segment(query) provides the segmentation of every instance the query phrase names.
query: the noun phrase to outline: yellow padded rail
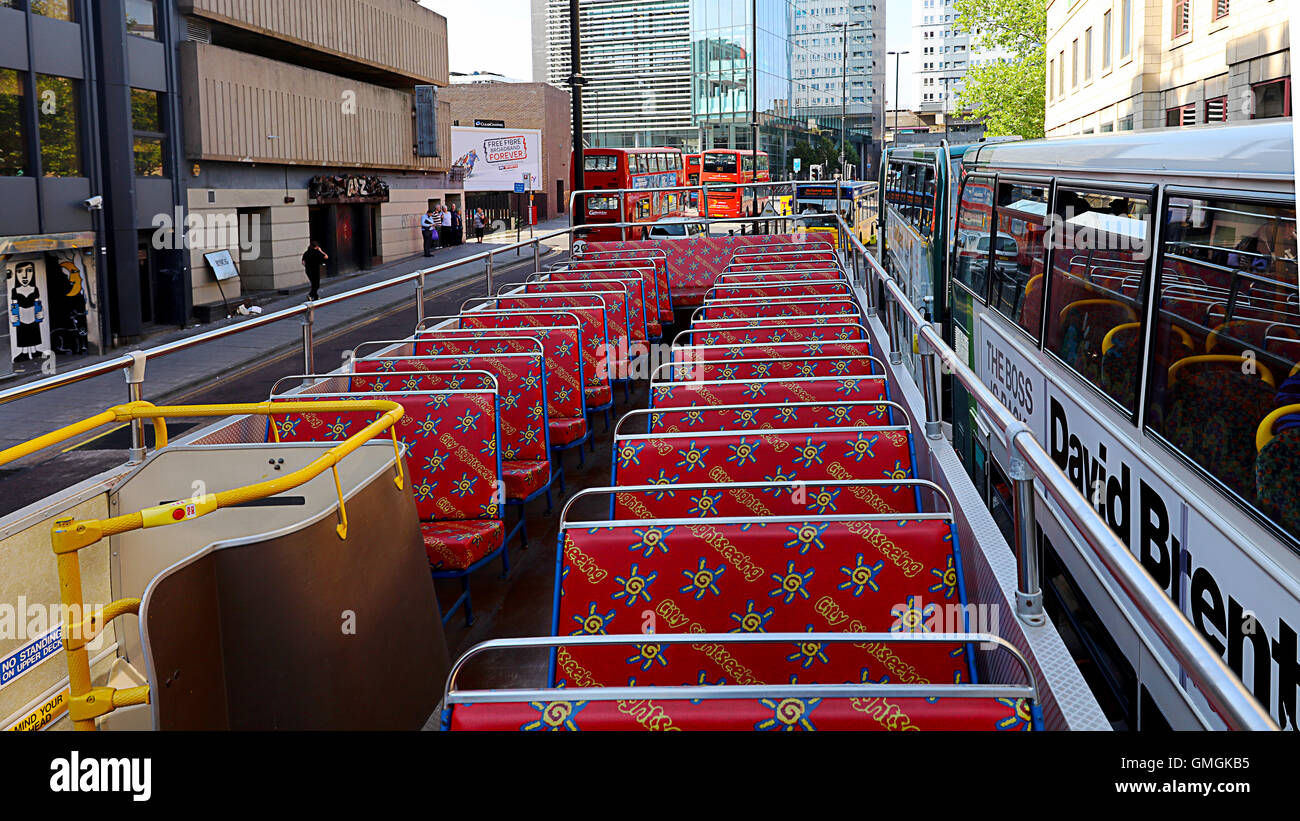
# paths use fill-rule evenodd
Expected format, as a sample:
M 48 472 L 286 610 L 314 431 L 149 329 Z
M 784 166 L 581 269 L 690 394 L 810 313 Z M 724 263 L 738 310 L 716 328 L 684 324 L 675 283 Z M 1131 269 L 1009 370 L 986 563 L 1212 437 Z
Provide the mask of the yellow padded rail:
M 1273 427 L 1283 416 L 1300 413 L 1300 404 L 1293 404 L 1280 407 L 1271 412 L 1262 420 L 1257 429 L 1256 442 L 1257 452 L 1261 451 L 1274 439 Z
M 164 526 L 196 518 L 221 509 L 272 496 L 300 486 L 329 470 L 334 471 L 335 485 L 339 496 L 340 538 L 346 538 L 346 514 L 336 467 L 340 461 L 386 429 L 390 431 L 396 458 L 396 487 L 405 486 L 395 424 L 404 414 L 401 404 L 390 400 L 362 399 L 356 400 L 248 403 L 219 405 L 157 406 L 144 401 L 115 406 L 97 415 L 0 452 L 0 466 L 107 424 L 149 419 L 154 423 L 159 448 L 167 444 L 166 418 L 211 417 L 317 412 L 376 412 L 376 419 L 299 470 L 260 483 L 188 499 L 106 519 L 76 520 L 72 518 L 57 520 L 50 536 L 58 567 L 61 599 L 66 613 L 83 613 L 83 593 L 78 552 L 108 536 L 143 528 Z M 74 625 L 64 624 L 64 646 L 69 668 L 69 715 L 76 730 L 95 730 L 95 719 L 121 707 L 150 703 L 148 686 L 119 689 L 92 686 L 87 645 L 115 617 L 137 613 L 140 599 L 124 599 L 109 604 L 100 620 L 93 617 Z

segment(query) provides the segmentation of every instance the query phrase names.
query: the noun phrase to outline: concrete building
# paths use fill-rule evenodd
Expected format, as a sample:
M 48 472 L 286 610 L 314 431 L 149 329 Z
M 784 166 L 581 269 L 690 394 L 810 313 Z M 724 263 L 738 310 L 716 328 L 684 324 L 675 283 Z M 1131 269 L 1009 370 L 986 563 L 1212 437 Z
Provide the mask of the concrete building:
M 1051 136 L 1182 126 L 1291 115 L 1288 3 L 1282 0 L 1134 0 L 1049 0 L 1048 12 L 1046 131 Z
M 838 144 L 842 125 L 848 141 L 860 158 L 869 159 L 874 142 L 883 132 L 885 65 L 885 5 L 864 0 L 796 0 L 791 34 L 793 79 L 796 83 L 793 104 L 795 117 L 834 133 Z M 841 28 L 847 25 L 847 41 Z
M 315 0 L 311 13 L 286 13 L 280 0 L 176 0 L 188 37 L 178 47 L 183 87 L 188 220 L 202 228 L 202 243 L 190 242 L 189 257 L 194 304 L 218 303 L 245 290 L 268 290 L 306 284 L 300 258 L 312 237 L 329 253 L 326 275 L 367 268 L 422 251 L 419 219 L 431 203 L 463 204 L 461 186 L 452 171 L 449 104 L 439 99 L 417 119 L 416 86 L 433 86 L 435 96 L 445 92 L 448 82 L 446 18 L 408 0 Z M 239 279 L 218 284 L 204 254 L 229 249 L 239 269 Z M 234 225 L 236 232 L 211 229 Z
M 547 83 L 476 82 L 453 85 L 441 92 L 440 99 L 448 104 L 453 127 L 476 127 L 512 129 L 538 129 L 541 133 L 541 180 L 532 193 L 538 220 L 545 220 L 560 214 L 567 208 L 572 152 L 570 94 Z M 514 208 L 507 190 L 490 192 L 465 191 L 466 208 L 484 207 L 494 219 Z
M 579 11 L 582 40 L 582 70 L 587 83 L 582 92 L 585 118 L 583 139 L 589 146 L 684 146 L 699 139 L 692 118 L 691 0 L 581 0 Z M 567 90 L 570 71 L 569 0 L 532 0 L 533 79 Z
M 171 47 L 180 32 L 169 7 L 144 0 L 67 0 L 33 3 L 0 0 L 0 267 L 4 288 L 0 309 L 8 320 L 0 336 L 0 376 L 9 372 L 16 358 L 20 370 L 39 368 L 46 355 L 76 355 L 131 341 L 155 324 L 183 322 L 188 313 L 187 293 L 177 286 L 183 255 L 153 241 L 152 215 L 172 212 L 183 197 L 178 149 L 178 80 Z

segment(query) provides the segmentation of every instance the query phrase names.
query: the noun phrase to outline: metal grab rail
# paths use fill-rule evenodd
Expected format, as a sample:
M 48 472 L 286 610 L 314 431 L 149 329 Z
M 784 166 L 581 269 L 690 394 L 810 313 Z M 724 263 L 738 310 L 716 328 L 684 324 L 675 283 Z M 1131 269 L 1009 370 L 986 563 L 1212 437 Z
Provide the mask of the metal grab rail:
M 147 402 L 131 402 L 0 452 L 0 466 L 94 428 L 114 422 L 152 419 L 159 436 L 158 447 L 166 446 L 166 417 L 216 417 L 280 413 L 374 411 L 378 418 L 304 467 L 279 477 L 244 487 L 202 495 L 105 519 L 77 520 L 73 517 L 56 520 L 50 536 L 57 563 L 63 609 L 70 617 L 85 612 L 79 552 L 106 537 L 140 529 L 165 526 L 201 517 L 217 510 L 273 496 L 306 483 L 330 468 L 339 500 L 340 523 L 336 529 L 341 540 L 347 538 L 347 520 L 337 463 L 385 429 L 392 435 L 397 475 L 393 480 L 399 489 L 404 487 L 401 450 L 394 425 L 404 414 L 401 404 L 387 400 L 272 402 L 224 405 L 155 406 Z M 112 602 L 99 614 L 63 627 L 63 641 L 69 672 L 69 715 L 76 730 L 95 730 L 95 719 L 119 707 L 149 703 L 149 686 L 120 689 L 105 686 L 92 687 L 87 645 L 116 617 L 138 613 L 140 598 L 128 598 Z
M 1119 538 L 1053 462 L 1027 424 L 1016 419 L 980 379 L 943 340 L 936 328 L 908 298 L 900 286 L 853 234 L 848 236 L 850 254 L 866 262 L 861 283 L 867 295 L 867 316 L 877 316 L 876 288 L 883 289 L 891 362 L 901 364 L 897 310 L 917 331 L 922 359 L 927 437 L 942 438 L 935 358 L 941 359 L 945 372 L 959 382 L 983 410 L 1006 443 L 1010 462 L 1008 473 L 1014 487 L 1015 552 L 1018 566 L 1017 615 L 1030 624 L 1043 624 L 1041 587 L 1035 537 L 1034 478 L 1082 535 L 1094 558 L 1100 561 L 1175 660 L 1188 673 L 1200 693 L 1230 729 L 1279 730 L 1271 716 L 1161 589 Z M 841 216 L 839 224 L 848 229 Z

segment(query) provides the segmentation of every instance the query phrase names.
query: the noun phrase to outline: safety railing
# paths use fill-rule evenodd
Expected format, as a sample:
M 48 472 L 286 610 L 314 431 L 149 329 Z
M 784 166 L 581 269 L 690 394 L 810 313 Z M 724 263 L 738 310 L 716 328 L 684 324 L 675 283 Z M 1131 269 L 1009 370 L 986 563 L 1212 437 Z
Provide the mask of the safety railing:
M 927 438 L 943 439 L 936 359 L 942 362 L 943 372 L 961 384 L 987 416 L 999 436 L 1005 441 L 1009 458 L 1008 474 L 1013 486 L 1014 549 L 1018 564 L 1017 614 L 1026 624 L 1045 624 L 1035 526 L 1035 478 L 1045 496 L 1056 503 L 1081 535 L 1092 557 L 1100 562 L 1219 717 L 1232 729 L 1278 730 L 1270 715 L 1166 595 L 1119 538 L 1055 464 L 1024 421 L 1017 420 L 982 381 L 943 340 L 938 330 L 910 300 L 897 282 L 848 230 L 841 216 L 839 234 L 846 237 L 855 272 L 862 262 L 862 276 L 857 279 L 864 289 L 866 316 L 880 318 L 887 331 L 890 363 L 902 364 L 900 340 L 911 340 L 912 333 L 902 333 L 901 324 L 908 323 L 916 333 L 922 368 L 922 386 L 926 415 L 924 428 Z
M 76 730 L 95 730 L 95 720 L 120 707 L 149 704 L 149 686 L 118 689 L 106 686 L 92 687 L 88 646 L 116 617 L 137 614 L 142 600 L 134 597 L 114 600 L 99 613 L 80 619 L 85 610 L 79 552 L 110 536 L 192 520 L 219 510 L 263 499 L 297 487 L 331 469 L 339 502 L 339 524 L 335 527 L 340 539 L 347 539 L 347 517 L 337 463 L 383 431 L 390 430 L 395 456 L 395 485 L 404 488 L 401 447 L 397 438 L 395 423 L 404 415 L 400 403 L 384 400 L 348 400 L 181 406 L 157 406 L 141 401 L 112 407 L 101 413 L 9 449 L 0 452 L 0 466 L 107 424 L 126 421 L 153 420 L 157 447 L 167 446 L 166 418 L 215 417 L 280 414 L 298 412 L 376 412 L 377 418 L 352 436 L 321 454 L 305 467 L 270 480 L 217 493 L 209 493 L 105 519 L 78 520 L 70 518 L 56 520 L 51 534 L 64 612 L 79 622 L 63 624 L 63 641 L 69 672 L 69 715 Z
M 417 324 L 425 319 L 426 277 L 461 267 L 485 263 L 484 278 L 486 296 L 494 296 L 495 258 L 510 252 L 531 249 L 533 273 L 541 272 L 541 245 L 549 240 L 565 236 L 569 247 L 574 233 L 584 226 L 570 226 L 535 236 L 531 238 L 373 283 L 315 301 L 310 301 L 251 319 L 146 349 L 128 352 L 66 373 L 54 375 L 0 391 L 0 406 L 119 371 L 123 371 L 127 385 L 127 402 L 143 401 L 145 393 L 145 370 L 148 362 L 293 318 L 302 317 L 302 360 L 305 373 L 316 373 L 314 333 L 315 313 L 318 309 L 343 303 L 407 283 L 414 283 Z M 812 217 L 793 215 L 779 217 L 761 216 L 692 220 L 705 225 L 747 223 L 753 226 L 778 219 L 789 225 Z M 143 423 L 136 421 L 132 423 L 130 463 L 139 463 L 145 452 Z M 643 223 L 624 222 L 604 225 L 625 228 Z M 760 183 L 757 185 L 779 185 L 783 183 Z

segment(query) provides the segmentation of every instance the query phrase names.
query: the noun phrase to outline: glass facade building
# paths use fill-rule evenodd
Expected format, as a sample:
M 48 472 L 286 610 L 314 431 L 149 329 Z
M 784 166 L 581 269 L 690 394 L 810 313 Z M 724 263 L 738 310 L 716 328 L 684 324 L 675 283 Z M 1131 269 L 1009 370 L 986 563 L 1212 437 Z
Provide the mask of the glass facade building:
M 861 156 L 870 156 L 872 136 L 883 115 L 883 57 L 874 51 L 883 47 L 884 5 L 853 4 L 862 0 L 582 0 L 581 5 L 584 135 L 587 146 L 672 145 L 693 151 L 714 148 L 753 148 L 756 128 L 759 149 L 768 152 L 774 179 L 789 177 L 793 147 L 819 130 L 838 145 L 840 137 L 841 78 L 848 74 L 848 137 Z M 544 37 L 544 49 L 534 42 L 534 78 L 568 89 L 569 63 L 568 0 L 532 0 L 535 21 L 540 14 L 546 23 L 535 22 L 534 35 Z M 842 42 L 821 31 L 824 25 L 843 19 L 859 23 L 850 35 L 848 72 L 842 71 Z M 832 63 L 837 86 L 830 89 Z

